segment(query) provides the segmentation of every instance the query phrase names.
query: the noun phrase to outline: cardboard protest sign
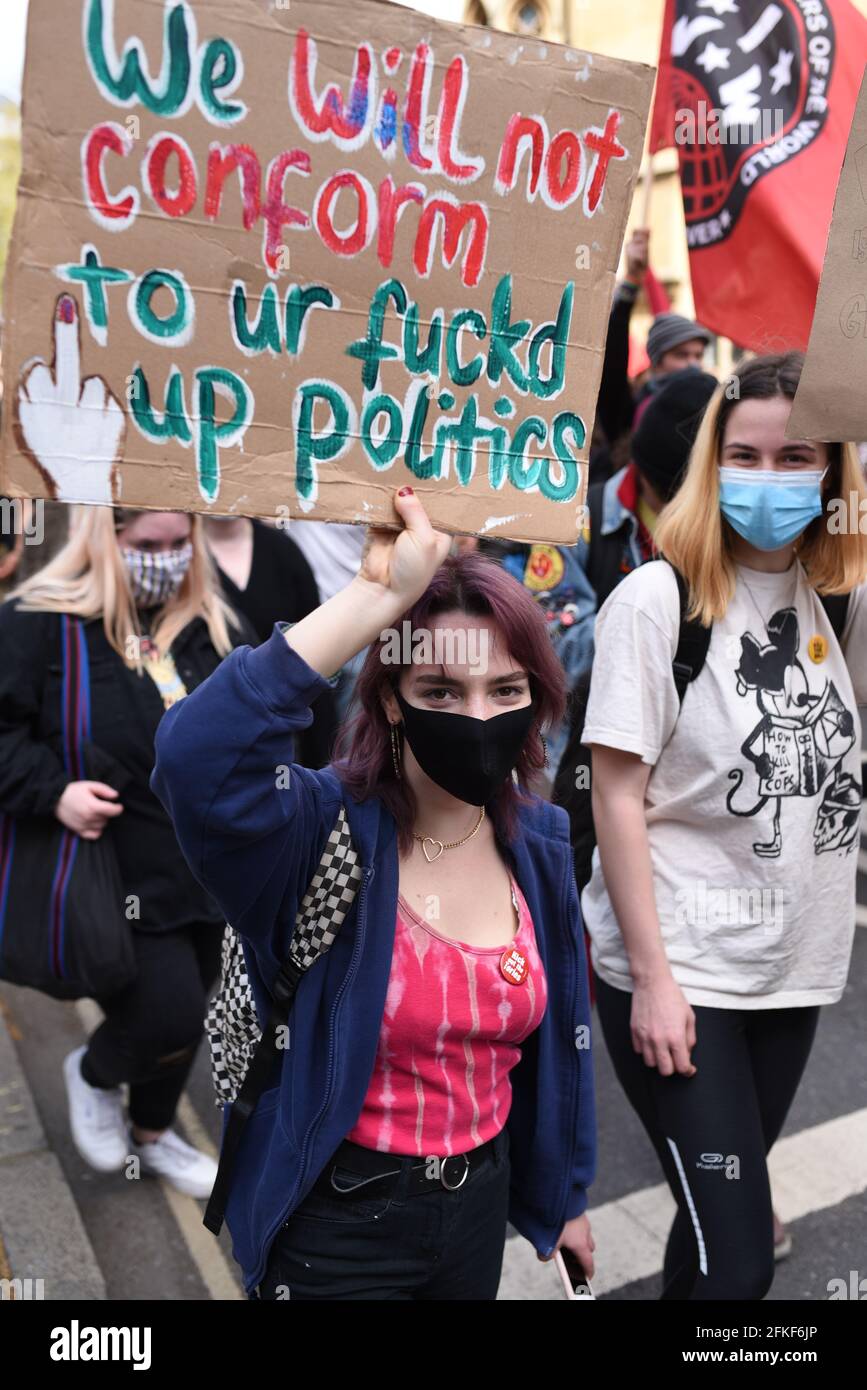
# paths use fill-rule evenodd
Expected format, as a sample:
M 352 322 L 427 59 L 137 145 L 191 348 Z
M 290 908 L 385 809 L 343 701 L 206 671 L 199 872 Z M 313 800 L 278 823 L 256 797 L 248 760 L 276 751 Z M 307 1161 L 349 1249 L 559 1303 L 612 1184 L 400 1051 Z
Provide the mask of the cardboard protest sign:
M 394 522 L 393 489 L 411 483 L 444 530 L 576 542 L 613 279 L 642 149 L 653 69 L 475 28 L 443 24 L 382 0 L 31 0 L 23 104 L 23 167 L 6 299 L 4 465 L 7 488 L 66 500 L 255 515 Z
M 837 190 L 816 306 L 803 372 L 787 427 L 787 437 L 830 441 L 867 439 L 867 227 L 867 73 L 861 85 Z

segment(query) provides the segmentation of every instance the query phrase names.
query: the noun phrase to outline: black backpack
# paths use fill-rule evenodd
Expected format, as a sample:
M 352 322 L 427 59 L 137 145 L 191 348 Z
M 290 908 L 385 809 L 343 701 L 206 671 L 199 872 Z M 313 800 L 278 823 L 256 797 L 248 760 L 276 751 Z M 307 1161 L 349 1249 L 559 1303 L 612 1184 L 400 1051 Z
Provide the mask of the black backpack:
M 592 814 L 590 782 L 591 751 L 582 741 L 592 671 L 587 673 L 575 684 L 570 699 L 570 735 L 557 771 L 551 800 L 566 809 L 569 815 L 577 886 L 579 895 L 591 877 L 591 864 L 596 837 Z M 680 628 L 677 648 L 672 663 L 673 677 L 681 705 L 688 686 L 701 672 L 706 660 L 712 629 L 687 616 L 688 586 L 683 576 L 675 569 L 680 599 Z M 838 642 L 842 636 L 848 612 L 849 594 L 836 595 L 818 595 Z M 577 773 L 586 767 L 585 786 L 576 787 Z

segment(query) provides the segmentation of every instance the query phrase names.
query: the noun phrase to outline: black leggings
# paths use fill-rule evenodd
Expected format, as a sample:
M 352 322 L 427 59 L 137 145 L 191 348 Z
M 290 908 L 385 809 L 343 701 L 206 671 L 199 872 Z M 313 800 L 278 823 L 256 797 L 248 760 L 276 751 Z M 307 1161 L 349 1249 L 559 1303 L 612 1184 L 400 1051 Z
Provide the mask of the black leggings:
M 697 1041 L 691 1055 L 698 1072 L 692 1077 L 662 1075 L 633 1050 L 630 1025 L 632 994 L 612 987 L 596 977 L 596 1001 L 603 1034 L 619 1080 L 656 1149 L 678 1209 L 665 1250 L 662 1299 L 749 1301 L 762 1299 L 770 1289 L 774 1272 L 772 1204 L 766 1156 L 780 1133 L 809 1056 L 818 1020 L 819 1006 L 756 1010 L 724 1009 L 694 1006 Z
M 219 972 L 223 925 L 203 924 L 195 927 L 159 933 L 133 932 L 138 974 L 133 983 L 112 997 L 98 1001 L 106 1017 L 90 1038 L 82 1063 L 82 1075 L 89 1084 L 102 1088 L 113 1088 L 129 1082 L 129 1119 L 141 1129 L 163 1130 L 169 1127 L 192 1066 L 203 1031 L 204 1017 L 210 990 Z

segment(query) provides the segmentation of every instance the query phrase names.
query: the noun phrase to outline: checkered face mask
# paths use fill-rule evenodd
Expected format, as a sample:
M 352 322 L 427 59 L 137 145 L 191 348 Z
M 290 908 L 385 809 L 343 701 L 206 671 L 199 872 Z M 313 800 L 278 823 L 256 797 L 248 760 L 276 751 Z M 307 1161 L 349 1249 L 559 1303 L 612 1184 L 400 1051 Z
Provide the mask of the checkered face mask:
M 191 542 L 187 542 L 180 548 L 166 552 L 147 552 L 132 548 L 123 548 L 122 553 L 136 607 L 145 608 L 161 606 L 168 602 L 178 591 L 189 568 L 193 551 Z

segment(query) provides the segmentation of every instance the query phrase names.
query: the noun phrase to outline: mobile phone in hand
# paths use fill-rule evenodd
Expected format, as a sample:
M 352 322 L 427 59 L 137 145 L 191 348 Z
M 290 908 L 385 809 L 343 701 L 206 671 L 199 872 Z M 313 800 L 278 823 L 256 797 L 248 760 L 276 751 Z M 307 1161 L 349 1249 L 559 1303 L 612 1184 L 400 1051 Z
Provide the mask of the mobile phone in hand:
M 554 1259 L 563 1284 L 566 1296 L 569 1300 L 588 1299 L 595 1299 L 590 1284 L 578 1259 L 569 1249 L 562 1247 L 556 1251 Z

